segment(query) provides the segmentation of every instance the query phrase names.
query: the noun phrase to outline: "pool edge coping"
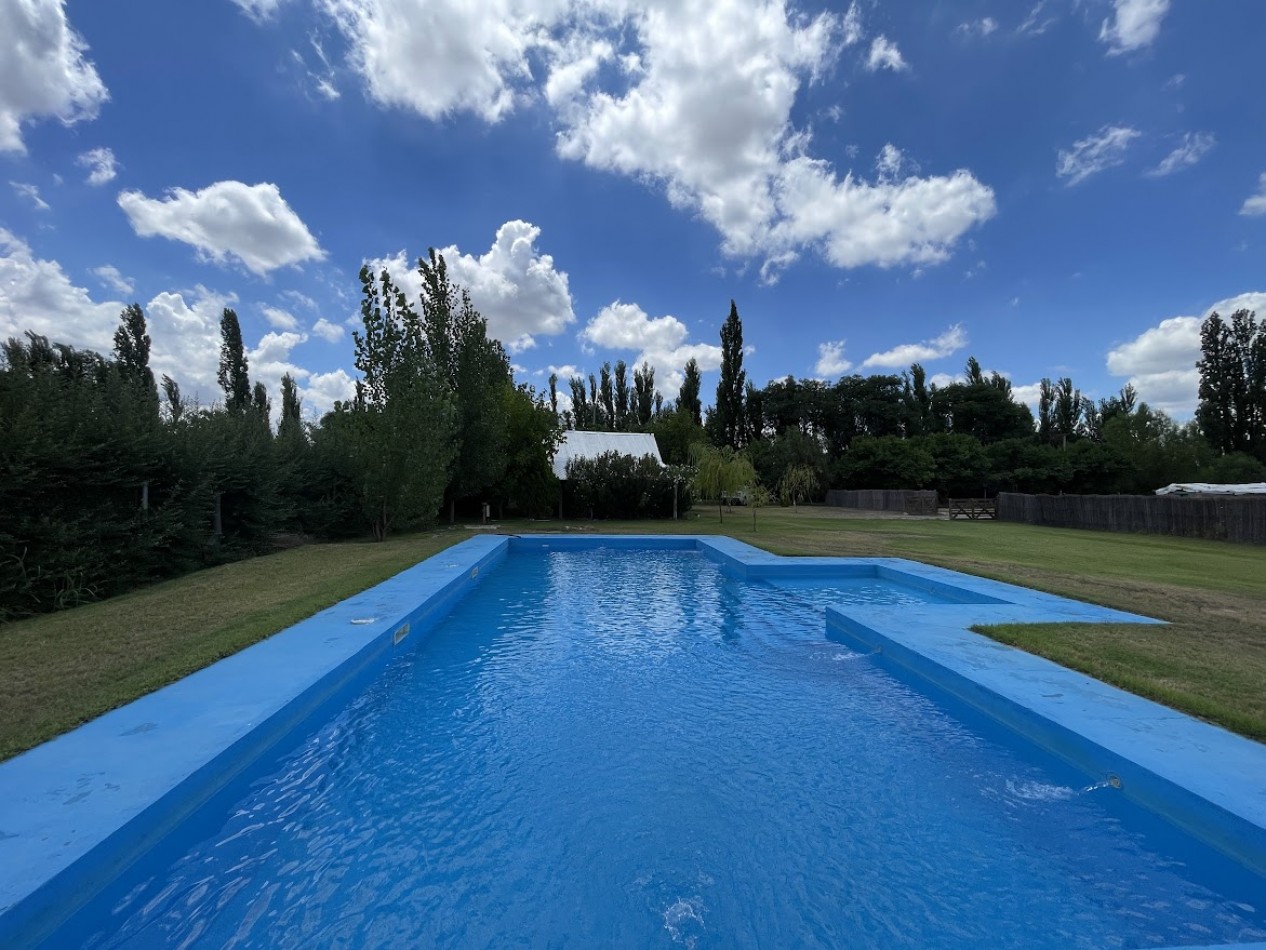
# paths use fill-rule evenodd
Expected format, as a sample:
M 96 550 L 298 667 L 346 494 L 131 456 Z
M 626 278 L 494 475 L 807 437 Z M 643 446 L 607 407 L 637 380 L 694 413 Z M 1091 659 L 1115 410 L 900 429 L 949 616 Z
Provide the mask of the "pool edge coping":
M 672 535 L 478 535 L 427 558 L 393 577 L 191 675 L 0 764 L 0 800 L 21 802 L 43 795 L 44 819 L 56 819 L 56 798 L 64 809 L 110 793 L 104 773 L 80 773 L 72 758 L 86 750 L 145 748 L 162 729 L 134 730 L 166 712 L 176 717 L 173 726 L 212 722 L 218 739 L 178 757 L 185 764 L 141 771 L 149 790 L 124 810 L 114 809 L 114 824 L 78 838 L 34 875 L 3 872 L 22 863 L 3 859 L 15 839 L 12 822 L 0 823 L 0 943 L 19 947 L 44 940 L 82 901 L 82 883 L 120 873 L 176 824 L 333 701 L 372 680 L 401 642 L 414 645 L 477 583 L 479 575 L 517 548 L 695 550 L 740 578 L 776 581 L 778 576 L 868 572 L 940 593 L 948 587 L 979 599 L 901 609 L 877 607 L 827 608 L 826 629 L 856 642 L 877 639 L 885 658 L 985 712 L 1056 754 L 1096 773 L 1101 762 L 1115 762 L 1132 798 L 1154 781 L 1159 789 L 1166 781 L 1211 807 L 1194 824 L 1167 811 L 1165 794 L 1139 800 L 1225 852 L 1227 815 L 1251 841 L 1236 858 L 1258 873 L 1266 873 L 1266 789 L 1256 808 L 1228 809 L 1153 768 L 1165 751 L 1153 745 L 1138 764 L 1139 747 L 1100 727 L 1093 738 L 1072 728 L 1056 703 L 1034 702 L 1034 690 L 1006 691 L 979 670 L 1002 663 L 1023 682 L 1055 675 L 1061 688 L 1075 685 L 1080 696 L 1143 710 L 1167 731 L 1183 726 L 1189 744 L 1211 743 L 1216 750 L 1234 747 L 1266 769 L 1266 747 L 971 631 L 968 627 L 983 623 L 1066 621 L 1160 623 L 1156 620 L 900 558 L 783 557 L 726 536 Z M 196 702 L 240 684 L 223 678 L 300 646 L 320 655 L 284 682 L 258 668 L 255 686 L 268 688 L 226 719 Z M 44 781 L 39 794 L 7 797 L 14 788 L 40 776 L 61 757 L 59 781 Z M 913 620 L 944 639 L 941 653 L 902 632 Z M 149 822 L 150 833 L 129 845 L 129 829 Z M 75 811 L 78 820 L 104 811 L 95 805 Z M 157 765 L 163 758 L 151 748 L 141 765 Z M 337 635 L 315 645 L 313 634 L 332 631 Z

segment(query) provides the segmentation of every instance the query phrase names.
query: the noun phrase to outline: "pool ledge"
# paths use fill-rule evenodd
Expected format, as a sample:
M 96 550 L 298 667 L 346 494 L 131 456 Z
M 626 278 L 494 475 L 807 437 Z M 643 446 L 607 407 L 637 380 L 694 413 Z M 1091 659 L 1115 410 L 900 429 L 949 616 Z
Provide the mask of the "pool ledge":
M 262 755 L 322 710 L 346 701 L 375 677 L 397 648 L 414 645 L 509 549 L 507 537 L 482 535 L 459 544 L 234 655 L 115 710 L 0 765 L 0 947 L 15 948 L 38 944 L 68 915 Z
M 891 667 L 911 673 L 979 709 L 1056 754 L 1095 775 L 1119 778 L 1124 794 L 1258 872 L 1266 875 L 1266 746 L 969 630 L 974 625 L 1068 621 L 1119 622 L 1118 616 L 1096 617 L 1095 608 L 1081 603 L 1053 611 L 1043 604 L 1011 603 L 892 608 L 874 607 L 827 608 L 827 636 L 864 649 L 878 651 Z

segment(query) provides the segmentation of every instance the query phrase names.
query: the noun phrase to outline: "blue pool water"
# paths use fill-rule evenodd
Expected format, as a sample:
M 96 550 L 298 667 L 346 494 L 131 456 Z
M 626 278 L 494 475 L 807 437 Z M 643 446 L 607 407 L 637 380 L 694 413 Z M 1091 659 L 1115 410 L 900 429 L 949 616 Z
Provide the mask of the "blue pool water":
M 939 603 L 927 592 L 868 579 L 797 584 L 735 581 L 697 553 L 598 551 L 511 554 L 414 650 L 404 652 L 363 696 L 280 758 L 255 768 L 228 807 L 201 814 L 63 927 L 54 944 L 91 947 L 745 946 L 1127 948 L 1266 940 L 1266 882 L 1131 806 L 1116 789 L 1059 762 L 973 711 L 927 695 L 883 668 L 882 661 L 825 639 L 822 612 L 825 603 Z

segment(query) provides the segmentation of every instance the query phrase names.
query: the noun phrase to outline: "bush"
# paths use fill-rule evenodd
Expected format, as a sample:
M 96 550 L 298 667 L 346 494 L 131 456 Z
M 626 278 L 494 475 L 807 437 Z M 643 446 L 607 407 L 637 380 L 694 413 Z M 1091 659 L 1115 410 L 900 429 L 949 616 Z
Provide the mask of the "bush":
M 564 507 L 568 513 L 602 519 L 666 518 L 672 516 L 674 495 L 676 489 L 678 514 L 683 513 L 692 506 L 689 474 L 680 466 L 661 466 L 655 458 L 649 455 L 638 458 L 612 451 L 589 459 L 575 459 L 567 464 L 567 480 L 563 483 Z

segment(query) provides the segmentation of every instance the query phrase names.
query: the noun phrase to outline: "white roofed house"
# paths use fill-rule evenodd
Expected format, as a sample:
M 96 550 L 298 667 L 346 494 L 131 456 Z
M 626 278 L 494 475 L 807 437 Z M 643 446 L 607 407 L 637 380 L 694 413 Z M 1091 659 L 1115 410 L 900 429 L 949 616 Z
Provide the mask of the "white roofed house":
M 570 462 L 583 459 L 593 459 L 612 452 L 638 459 L 648 456 L 652 457 L 660 466 L 664 465 L 655 437 L 649 433 L 637 433 L 569 430 L 563 433 L 563 440 L 556 450 L 553 459 L 553 471 L 561 482 L 567 482 L 567 467 Z M 563 494 L 559 496 L 559 517 L 563 517 Z
M 568 430 L 563 435 L 563 440 L 556 450 L 553 462 L 554 473 L 561 480 L 567 480 L 566 465 L 574 459 L 591 459 L 610 452 L 640 458 L 650 454 L 661 466 L 663 462 L 653 433 L 634 433 Z

